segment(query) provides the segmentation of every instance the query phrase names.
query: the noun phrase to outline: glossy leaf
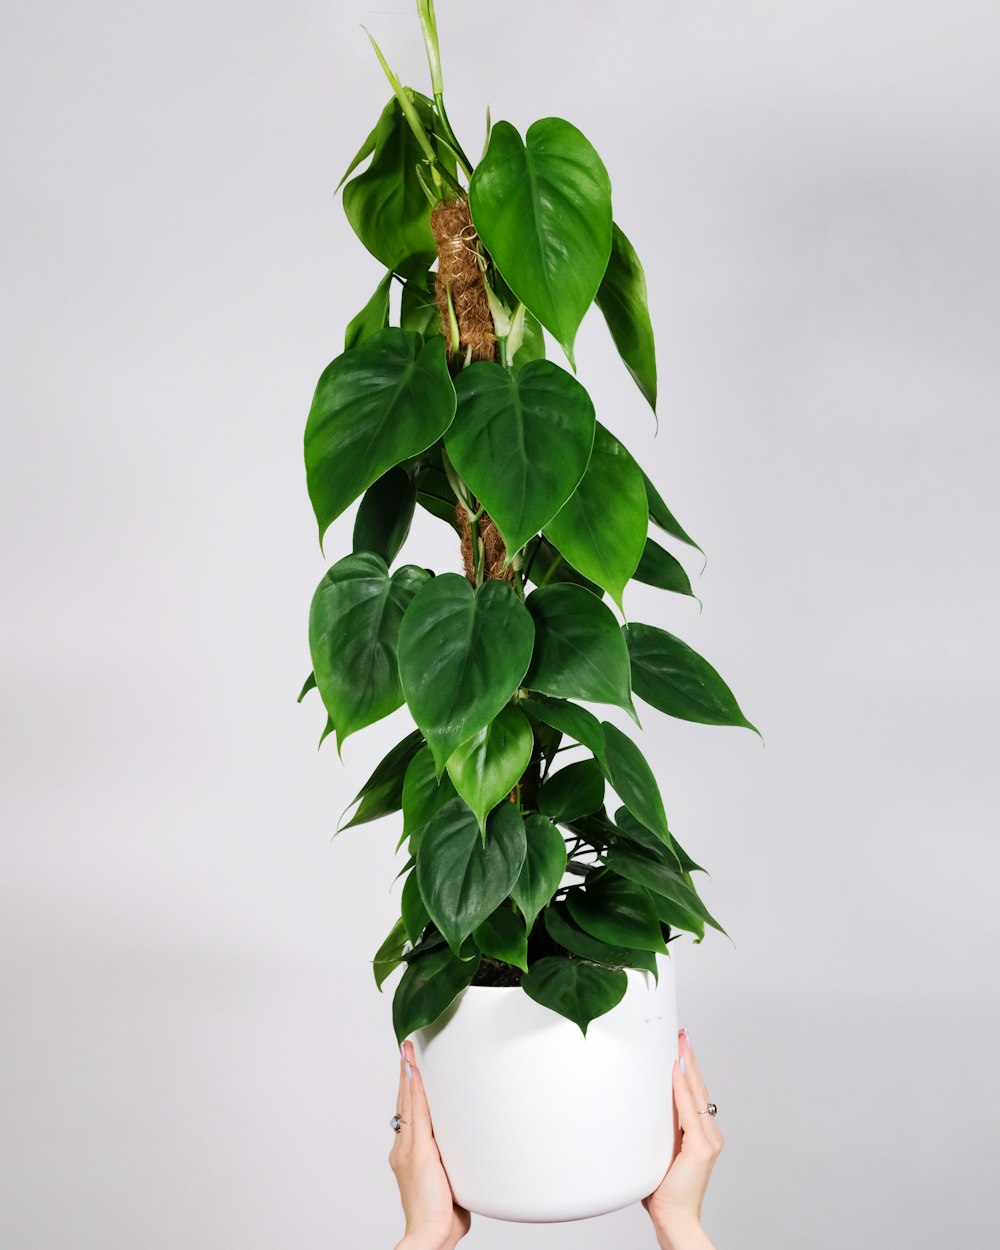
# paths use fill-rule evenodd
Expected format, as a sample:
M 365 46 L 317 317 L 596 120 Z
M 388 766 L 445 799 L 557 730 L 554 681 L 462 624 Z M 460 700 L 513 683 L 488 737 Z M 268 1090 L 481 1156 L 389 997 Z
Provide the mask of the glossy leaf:
M 616 620 L 610 609 L 591 593 L 580 587 L 564 584 L 535 589 L 525 601 L 535 625 L 535 644 L 530 667 L 524 681 L 525 687 L 544 694 L 579 698 L 587 701 L 614 704 L 632 712 L 629 655 Z
M 393 1002 L 393 1022 L 396 1038 L 400 1043 L 418 1029 L 426 1027 L 434 1022 L 472 981 L 478 970 L 480 961 L 478 957 L 467 960 L 458 959 L 447 946 L 440 946 L 409 961 L 408 966 L 396 990 Z
M 523 913 L 527 930 L 529 934 L 538 915 L 545 908 L 559 887 L 566 869 L 567 855 L 566 843 L 563 836 L 550 820 L 536 813 L 525 817 L 526 855 L 519 876 L 511 891 L 512 898 Z
M 607 857 L 607 868 L 613 873 L 666 898 L 687 913 L 691 914 L 720 931 L 724 931 L 708 910 L 693 887 L 684 880 L 683 876 L 666 865 L 636 854 L 622 847 L 615 847 L 610 850 Z M 677 927 L 690 928 L 686 924 Z
M 460 474 L 496 524 L 511 556 L 555 516 L 577 488 L 589 462 L 594 439 L 595 421 L 593 405 L 585 389 L 568 373 L 549 361 L 536 361 L 513 374 L 498 363 L 483 361 L 464 368 L 455 380 L 458 403 L 456 417 L 445 438 L 446 451 Z
M 416 482 L 402 468 L 393 467 L 368 488 L 360 504 L 354 525 L 353 548 L 355 553 L 366 551 L 379 555 L 390 566 L 408 537 L 416 502 Z
M 473 936 L 478 948 L 484 953 L 521 969 L 527 972 L 527 935 L 524 921 L 508 907 L 500 907 L 476 929 Z
M 414 731 L 397 744 L 377 765 L 349 806 L 359 805 L 353 817 L 340 828 L 345 829 L 375 820 L 401 810 L 404 779 L 411 761 L 423 747 L 420 731 Z
M 656 958 L 653 952 L 617 946 L 604 942 L 585 931 L 573 920 L 565 903 L 561 902 L 545 909 L 544 922 L 549 936 L 567 951 L 595 962 L 615 967 L 630 967 L 657 974 Z
M 430 579 L 426 570 L 406 565 L 390 576 L 382 558 L 364 553 L 345 557 L 330 569 L 315 593 L 310 610 L 309 640 L 317 686 L 335 728 L 339 748 L 350 734 L 383 718 L 404 702 L 395 655 L 402 617 L 419 588 Z
M 372 155 L 375 149 L 378 124 L 376 123 L 355 155 L 336 187 L 338 192 L 351 175 L 360 165 Z
M 377 126 L 371 165 L 343 188 L 343 204 L 348 220 L 363 244 L 387 269 L 425 270 L 436 255 L 436 247 L 430 227 L 430 207 L 417 175 L 417 168 L 426 158 L 394 97 L 385 108 Z M 429 101 L 414 92 L 414 102 L 418 115 L 428 131 L 434 128 L 434 116 Z
M 596 297 L 596 302 L 604 316 L 619 353 L 643 395 L 655 412 L 657 395 L 657 376 L 654 340 L 648 305 L 644 271 L 633 246 L 620 228 L 614 223 L 611 252 L 607 268 Z
M 402 921 L 406 933 L 411 943 L 416 945 L 430 920 L 429 914 L 421 896 L 416 871 L 410 871 L 404 883 L 401 898 L 401 907 Z
M 417 493 L 417 503 L 432 515 L 448 523 L 455 531 L 460 533 L 456 515 L 456 498 L 443 471 L 434 466 L 430 466 L 421 473 Z
M 550 584 L 567 583 L 582 586 L 600 599 L 604 593 L 603 589 L 579 573 L 544 536 L 537 536 L 529 541 L 524 551 L 524 576 L 541 588 Z
M 301 703 L 307 693 L 316 688 L 316 681 L 314 672 L 310 672 L 297 698 L 297 702 Z
M 424 832 L 417 858 L 417 871 L 420 891 L 430 916 L 453 950 L 458 951 L 462 943 L 500 904 L 509 894 L 520 873 L 526 853 L 524 821 L 516 807 L 509 803 L 502 804 L 490 816 L 484 845 L 476 816 L 461 798 L 455 798 L 443 806 L 431 820 Z
M 623 842 L 632 850 L 658 862 L 666 864 L 673 869 L 680 871 L 682 866 L 671 832 L 668 843 L 664 841 L 639 821 L 623 806 L 615 813 L 615 843 Z
M 603 722 L 605 738 L 605 754 L 603 763 L 608 780 L 628 810 L 665 843 L 669 844 L 669 832 L 664 807 L 654 775 L 638 746 L 626 735 L 610 722 Z
M 512 291 L 562 345 L 572 363 L 576 332 L 602 281 L 611 251 L 612 216 L 610 179 L 600 157 L 578 129 L 562 119 L 546 118 L 529 127 L 524 143 L 510 122 L 495 123 L 487 151 L 474 173 L 470 187 L 472 215 L 480 238 Z
M 658 916 L 647 889 L 619 876 L 602 875 L 598 880 L 589 879 L 585 889 L 573 889 L 568 892 L 566 901 L 572 919 L 589 934 L 612 945 L 654 952 L 666 951 Z
M 401 918 L 395 924 L 376 953 L 373 960 L 373 972 L 377 987 L 381 991 L 383 983 L 392 972 L 402 961 L 402 955 L 407 942 L 407 936 Z
M 512 706 L 504 707 L 491 723 L 456 749 L 447 761 L 447 771 L 458 793 L 475 813 L 481 829 L 485 827 L 486 816 L 494 807 L 508 796 L 520 780 L 531 758 L 534 740 L 531 728 L 523 713 Z
M 756 728 L 745 718 L 732 693 L 717 671 L 701 656 L 678 638 L 656 627 L 642 624 L 632 624 L 624 631 L 632 663 L 632 680 L 636 694 L 657 709 L 673 717 L 704 724 L 747 727 L 757 733 Z
M 648 507 L 650 517 L 657 526 L 682 542 L 702 552 L 700 547 L 686 532 L 680 525 L 667 506 L 659 493 L 647 475 L 643 473 L 644 483 L 647 495 Z
M 404 329 L 417 332 L 428 338 L 442 333 L 439 313 L 434 292 L 435 288 L 435 274 L 432 272 L 413 276 L 407 279 L 403 287 L 400 306 L 400 326 Z
M 644 550 L 643 555 L 633 576 L 635 581 L 669 591 L 694 597 L 688 573 L 676 558 L 660 546 L 652 539 L 648 537 Z
M 456 748 L 484 728 L 508 702 L 523 678 L 530 660 L 534 634 L 532 618 L 508 582 L 489 580 L 477 590 L 460 574 L 442 574 L 423 587 L 410 606 L 399 633 L 399 671 L 408 706 L 432 750 L 439 774 Z
M 444 804 L 455 797 L 456 791 L 447 773 L 438 778 L 430 749 L 425 746 L 414 757 L 407 769 L 403 784 L 402 799 L 404 822 L 402 840 L 410 839 L 410 854 L 416 854 L 423 831 L 431 819 Z
M 523 338 L 511 362 L 515 374 L 533 361 L 546 359 L 546 348 L 542 326 L 535 316 L 525 309 Z
M 522 978 L 521 987 L 533 1000 L 576 1023 L 585 1035 L 591 1022 L 614 1008 L 624 996 L 628 985 L 626 973 L 575 959 L 548 956 L 533 963 L 527 975 Z
M 370 337 L 363 345 L 333 360 L 319 380 L 305 430 L 305 457 L 308 489 L 322 538 L 331 522 L 342 513 L 358 495 L 395 465 L 424 451 L 446 431 L 455 413 L 455 395 L 446 364 L 443 340 L 435 339 L 422 346 L 420 337 L 397 328 L 387 328 Z
M 345 352 L 360 345 L 374 334 L 389 325 L 389 300 L 393 274 L 389 269 L 379 284 L 368 302 L 348 325 L 345 334 Z
M 605 747 L 604 728 L 594 715 L 586 709 L 565 700 L 551 698 L 538 694 L 522 699 L 521 706 L 533 718 L 555 729 L 587 747 L 598 760 L 603 758 Z
M 575 762 L 563 768 L 548 779 L 539 791 L 538 804 L 540 812 L 554 821 L 566 822 L 598 812 L 604 804 L 605 778 L 600 766 L 595 759 Z
M 637 568 L 644 549 L 648 528 L 647 500 L 641 471 L 623 445 L 598 423 L 590 465 L 575 493 L 552 521 L 545 528 L 545 535 L 578 571 L 610 593 L 620 608 L 625 586 Z

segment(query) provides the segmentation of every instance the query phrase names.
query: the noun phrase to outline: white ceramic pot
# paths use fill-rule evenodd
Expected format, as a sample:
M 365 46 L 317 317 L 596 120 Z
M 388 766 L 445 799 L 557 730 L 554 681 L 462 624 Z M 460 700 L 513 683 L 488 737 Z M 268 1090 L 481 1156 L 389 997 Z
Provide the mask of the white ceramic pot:
M 670 958 L 659 956 L 659 985 L 650 974 L 628 971 L 629 990 L 615 1009 L 590 1023 L 586 1039 L 575 1024 L 535 1003 L 519 988 L 469 987 L 435 1025 L 416 1032 L 413 1042 L 430 1103 L 436 1138 L 458 1203 L 475 1213 L 498 1219 L 525 1222 L 570 1221 L 604 1214 L 641 1200 L 657 1187 L 670 1162 L 673 1137 L 671 1069 L 677 1056 L 677 1019 L 674 965 Z

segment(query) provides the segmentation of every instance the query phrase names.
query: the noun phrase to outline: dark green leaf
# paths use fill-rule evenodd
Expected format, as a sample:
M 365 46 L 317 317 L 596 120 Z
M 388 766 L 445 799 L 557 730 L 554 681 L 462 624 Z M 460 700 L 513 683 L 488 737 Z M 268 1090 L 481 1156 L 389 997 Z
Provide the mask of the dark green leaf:
M 605 737 L 605 752 L 604 763 L 606 775 L 613 788 L 630 812 L 643 824 L 659 836 L 664 843 L 669 843 L 669 833 L 665 811 L 655 778 L 642 753 L 635 743 L 610 722 L 603 722 Z
M 393 271 L 389 270 L 377 287 L 371 298 L 361 311 L 350 322 L 345 333 L 345 351 L 361 345 L 366 340 L 389 324 L 389 296 L 393 275 Z
M 390 714 L 404 702 L 395 655 L 402 617 L 419 587 L 429 580 L 429 573 L 414 566 L 405 566 L 390 576 L 382 558 L 364 553 L 345 557 L 330 569 L 315 593 L 310 610 L 309 641 L 318 688 L 335 727 L 339 748 L 350 734 Z
M 657 377 L 654 340 L 648 307 L 646 283 L 642 266 L 634 249 L 625 234 L 614 223 L 609 263 L 595 300 L 604 315 L 618 351 L 642 393 L 655 411 L 657 394 Z
M 525 817 L 526 855 L 519 876 L 511 892 L 511 896 L 524 915 L 526 927 L 529 934 L 539 912 L 547 905 L 559 887 L 564 874 L 567 860 L 566 844 L 562 834 L 549 820 L 537 813 Z
M 439 773 L 455 749 L 485 727 L 509 701 L 527 670 L 534 638 L 533 620 L 509 583 L 492 579 L 476 590 L 459 574 L 440 574 L 415 597 L 399 631 L 399 671 L 407 703 L 433 752 Z
M 301 703 L 307 693 L 316 687 L 315 673 L 310 672 L 302 688 L 296 702 Z
M 401 899 L 402 924 L 411 943 L 416 944 L 419 940 L 430 919 L 421 895 L 416 871 L 411 871 L 404 882 Z
M 678 638 L 656 627 L 643 624 L 632 624 L 624 630 L 632 665 L 632 677 L 635 693 L 660 711 L 672 716 L 697 723 L 745 727 L 758 732 L 744 716 L 730 690 L 716 670 L 702 657 Z
M 397 988 L 393 1003 L 393 1023 L 397 1039 L 400 1043 L 414 1032 L 431 1024 L 446 1010 L 461 991 L 469 985 L 475 976 L 480 962 L 478 957 L 467 960 L 456 958 L 447 946 L 440 946 L 411 960 Z
M 319 379 L 305 431 L 305 458 L 308 490 L 322 537 L 331 522 L 362 492 L 391 467 L 424 451 L 446 431 L 455 413 L 455 393 L 446 365 L 443 340 L 434 339 L 422 347 L 420 337 L 394 327 L 373 334 L 363 345 L 335 359 Z
M 711 915 L 694 889 L 681 874 L 664 864 L 655 862 L 644 856 L 636 854 L 622 847 L 614 847 L 608 852 L 607 865 L 609 871 L 667 899 L 688 914 L 699 918 L 721 932 L 725 932 Z M 690 925 L 677 923 L 677 927 L 691 929 Z
M 354 553 L 365 551 L 379 555 L 391 566 L 408 536 L 416 501 L 416 481 L 399 466 L 390 469 L 365 492 L 356 517 L 353 536 Z
M 636 581 L 669 591 L 689 596 L 693 596 L 690 580 L 685 570 L 678 560 L 649 537 L 639 564 L 633 576 Z
M 598 290 L 610 257 L 612 222 L 610 179 L 600 157 L 578 129 L 557 117 L 538 121 L 529 128 L 524 143 L 511 123 L 501 121 L 494 125 L 486 154 L 474 172 L 470 187 L 472 214 L 481 239 L 511 290 L 558 340 L 572 362 L 576 331 Z
M 402 954 L 407 942 L 407 936 L 401 918 L 396 923 L 376 953 L 373 960 L 373 972 L 377 986 L 380 991 L 385 980 L 402 960 Z
M 528 765 L 533 749 L 533 736 L 531 728 L 524 714 L 511 705 L 502 709 L 495 719 L 452 753 L 447 763 L 447 771 L 458 793 L 474 811 L 481 829 L 485 827 L 486 815 L 514 789 Z
M 535 1001 L 576 1023 L 585 1035 L 591 1021 L 607 1013 L 621 1001 L 627 989 L 627 975 L 623 972 L 572 959 L 556 957 L 545 957 L 532 965 L 527 975 L 522 978 L 521 987 Z
M 647 501 L 641 471 L 623 445 L 598 423 L 590 465 L 575 493 L 545 529 L 545 535 L 577 570 L 609 592 L 620 607 L 624 588 L 637 568 L 644 549 L 648 528 Z
M 400 326 L 404 329 L 417 332 L 428 338 L 442 334 L 439 313 L 434 292 L 435 286 L 435 274 L 431 272 L 411 277 L 406 281 L 401 295 L 400 316 Z
M 509 894 L 519 875 L 526 853 L 525 827 L 522 817 L 514 804 L 504 803 L 491 814 L 484 846 L 476 816 L 461 798 L 455 798 L 441 808 L 425 829 L 417 857 L 417 869 L 420 891 L 431 918 L 454 951 L 490 915 Z
M 455 797 L 455 789 L 447 774 L 437 778 L 433 757 L 429 748 L 424 747 L 415 756 L 407 770 L 403 784 L 402 799 L 404 822 L 402 840 L 409 838 L 411 855 L 419 850 L 420 837 L 429 821 L 444 804 Z
M 525 549 L 524 566 L 526 578 L 541 588 L 554 583 L 568 583 L 581 586 L 600 599 L 604 593 L 600 586 L 586 578 L 570 565 L 544 536 L 537 536 L 529 541 Z
M 575 491 L 587 467 L 594 439 L 595 420 L 593 405 L 585 389 L 570 374 L 549 361 L 537 361 L 524 367 L 516 376 L 496 362 L 482 361 L 465 368 L 456 379 L 458 411 L 445 439 L 446 451 L 463 479 L 497 525 L 510 557 L 552 519 Z
M 658 915 L 647 890 L 640 885 L 616 876 L 602 874 L 598 879 L 589 878 L 585 889 L 576 888 L 569 890 L 566 901 L 573 920 L 589 934 L 611 945 L 656 952 L 665 951 Z
M 400 810 L 402 802 L 404 779 L 410 764 L 422 747 L 422 738 L 419 731 L 414 731 L 397 744 L 379 763 L 349 806 L 360 803 L 356 813 L 343 829 L 363 824 Z
M 595 596 L 578 586 L 562 584 L 535 589 L 525 601 L 535 624 L 535 642 L 531 665 L 523 683 L 528 689 L 550 695 L 578 697 L 587 701 L 614 704 L 632 712 L 628 648 L 623 643 L 620 629 L 611 610 Z
M 443 471 L 432 466 L 423 471 L 418 484 L 417 499 L 418 504 L 431 514 L 444 521 L 458 532 L 459 528 L 456 515 L 456 499 Z
M 681 870 L 681 862 L 671 834 L 667 843 L 639 822 L 624 806 L 618 809 L 615 818 L 616 841 L 623 840 L 633 849 L 637 849 L 647 856 L 658 862 L 668 864 L 672 869 Z
M 596 717 L 586 709 L 565 700 L 549 698 L 541 695 L 533 695 L 522 700 L 521 705 L 533 718 L 567 735 L 588 748 L 599 760 L 603 757 L 605 746 L 604 731 Z
M 601 767 L 595 759 L 574 762 L 556 773 L 540 788 L 538 802 L 539 810 L 553 821 L 567 822 L 599 811 L 604 802 L 605 780 Z
M 700 551 L 700 546 L 687 534 L 676 520 L 666 505 L 656 488 L 645 473 L 642 474 L 647 495 L 649 513 L 650 517 L 656 525 L 682 542 Z
M 527 936 L 524 921 L 508 907 L 500 907 L 476 929 L 473 936 L 478 948 L 484 953 L 527 972 Z
M 436 255 L 436 247 L 430 227 L 430 206 L 417 175 L 417 167 L 426 159 L 394 97 L 385 108 L 376 129 L 373 158 L 367 170 L 348 183 L 343 192 L 344 211 L 363 245 L 389 269 L 425 270 Z M 415 95 L 414 104 L 428 132 L 434 128 L 434 111 L 425 98 Z
M 656 957 L 653 952 L 611 945 L 602 941 L 580 928 L 572 918 L 564 901 L 548 907 L 544 912 L 545 927 L 550 937 L 567 951 L 592 961 L 614 967 L 631 967 L 657 974 Z

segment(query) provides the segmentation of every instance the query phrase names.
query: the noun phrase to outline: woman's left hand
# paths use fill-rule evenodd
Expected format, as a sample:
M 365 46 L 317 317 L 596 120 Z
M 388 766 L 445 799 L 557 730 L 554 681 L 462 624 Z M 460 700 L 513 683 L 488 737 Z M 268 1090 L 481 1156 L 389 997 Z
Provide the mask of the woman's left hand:
M 401 1124 L 388 1158 L 398 1185 L 406 1222 L 406 1233 L 397 1250 L 452 1250 L 469 1229 L 471 1221 L 470 1213 L 457 1205 L 434 1138 L 430 1113 L 421 1077 L 415 1062 L 412 1043 L 403 1043 L 397 1109 Z

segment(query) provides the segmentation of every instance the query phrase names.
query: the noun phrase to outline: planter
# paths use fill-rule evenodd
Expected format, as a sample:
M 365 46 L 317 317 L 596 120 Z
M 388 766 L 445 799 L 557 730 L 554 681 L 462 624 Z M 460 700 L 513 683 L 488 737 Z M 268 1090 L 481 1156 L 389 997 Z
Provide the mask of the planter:
M 415 1032 L 413 1041 L 432 1111 L 435 1135 L 458 1203 L 475 1213 L 502 1220 L 526 1222 L 569 1221 L 601 1215 L 641 1200 L 656 1188 L 670 1163 L 673 1141 L 671 1068 L 677 1054 L 677 1018 L 674 967 L 671 959 L 660 956 L 658 986 L 650 974 L 628 971 L 629 989 L 620 1004 L 590 1024 L 586 1039 L 576 1025 L 531 1000 L 518 988 L 469 987 L 433 1026 Z

